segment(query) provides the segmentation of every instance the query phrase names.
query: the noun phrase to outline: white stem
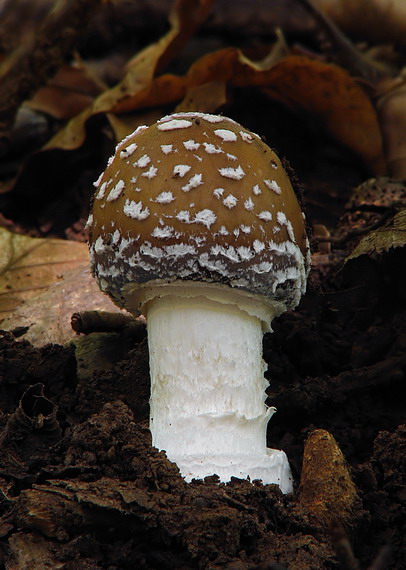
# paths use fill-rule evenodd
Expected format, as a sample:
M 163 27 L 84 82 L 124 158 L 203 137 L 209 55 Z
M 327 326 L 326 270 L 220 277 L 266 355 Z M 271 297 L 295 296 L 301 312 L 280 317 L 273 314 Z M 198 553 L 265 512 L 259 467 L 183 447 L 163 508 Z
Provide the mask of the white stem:
M 216 473 L 222 481 L 228 481 L 231 476 L 255 479 L 262 479 L 264 483 L 278 483 L 284 492 L 291 491 L 291 480 L 288 462 L 284 452 L 266 449 L 266 431 L 268 420 L 276 409 L 265 406 L 267 382 L 264 377 L 265 364 L 262 358 L 262 321 L 239 308 L 234 302 L 227 304 L 213 300 L 201 295 L 189 297 L 185 294 L 164 296 L 149 302 L 147 315 L 151 381 L 150 424 L 154 446 L 166 451 L 168 458 L 177 463 L 185 479 L 200 478 Z

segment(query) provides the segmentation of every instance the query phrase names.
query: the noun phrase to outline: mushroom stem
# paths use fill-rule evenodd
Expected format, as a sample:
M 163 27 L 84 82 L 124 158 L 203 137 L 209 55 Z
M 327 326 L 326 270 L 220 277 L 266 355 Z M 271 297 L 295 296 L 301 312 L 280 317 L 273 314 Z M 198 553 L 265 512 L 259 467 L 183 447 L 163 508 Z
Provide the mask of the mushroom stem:
M 267 382 L 264 377 L 265 364 L 262 358 L 262 324 L 260 318 L 240 308 L 231 294 L 230 302 L 205 297 L 204 291 L 194 291 L 191 297 L 185 287 L 185 293 L 155 298 L 148 302 L 147 315 L 151 381 L 150 422 L 153 445 L 166 451 L 168 458 L 176 463 L 186 480 L 217 474 L 221 481 L 228 481 L 233 476 L 241 478 L 262 479 L 263 483 L 276 483 L 285 493 L 292 490 L 291 474 L 285 452 L 266 448 L 266 425 L 276 409 L 265 406 Z

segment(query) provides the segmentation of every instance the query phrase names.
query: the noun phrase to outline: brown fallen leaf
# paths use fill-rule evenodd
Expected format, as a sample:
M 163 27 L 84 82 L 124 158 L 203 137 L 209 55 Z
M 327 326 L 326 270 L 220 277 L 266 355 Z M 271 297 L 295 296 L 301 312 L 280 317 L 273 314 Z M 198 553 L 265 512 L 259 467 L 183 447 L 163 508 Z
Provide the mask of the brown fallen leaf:
M 145 107 L 157 107 L 169 104 L 177 101 L 185 95 L 188 84 L 187 77 L 181 77 L 171 74 L 164 74 L 164 75 L 151 79 L 150 83 L 143 89 L 118 101 L 114 101 L 109 111 L 119 114 L 133 111 Z
M 69 57 L 76 47 L 86 22 L 90 19 L 102 4 L 102 0 L 88 0 L 74 3 L 62 0 L 50 8 L 38 30 L 34 33 L 3 61 L 0 70 L 0 135 L 4 143 L 8 138 L 19 107 L 42 86 Z
M 161 106 L 183 98 L 176 110 L 195 110 L 213 112 L 227 101 L 225 93 L 227 85 L 239 87 L 257 87 L 263 89 L 270 97 L 283 103 L 298 113 L 304 113 L 337 140 L 359 156 L 373 173 L 383 173 L 385 169 L 381 136 L 376 112 L 370 100 L 354 79 L 345 71 L 337 66 L 301 56 L 291 55 L 268 67 L 264 64 L 250 60 L 237 48 L 226 48 L 203 56 L 192 65 L 185 78 L 167 74 L 154 79 L 145 87 L 125 97 L 110 100 L 110 105 L 105 108 L 99 107 L 98 111 L 118 114 L 133 111 L 146 106 Z M 71 121 L 64 130 L 50 141 L 45 148 L 55 145 L 65 149 L 74 148 L 83 142 L 81 131 L 89 115 L 82 114 Z M 127 135 L 133 125 L 129 125 Z M 206 97 L 208 90 L 211 96 Z
M 382 135 L 387 171 L 392 178 L 401 179 L 406 178 L 406 76 L 404 70 L 386 64 L 372 55 L 373 51 L 366 54 L 357 48 L 333 21 L 341 12 L 348 20 L 341 21 L 338 16 L 339 25 L 347 32 L 351 33 L 345 23 L 352 22 L 361 22 L 361 28 L 357 28 L 362 40 L 369 38 L 368 33 L 373 27 L 379 35 L 382 30 L 386 30 L 386 39 L 396 43 L 396 31 L 404 40 L 406 29 L 406 3 L 402 0 L 372 0 L 365 9 L 364 3 L 355 3 L 344 0 L 320 0 L 317 4 L 311 0 L 300 0 L 305 8 L 311 13 L 331 47 L 329 49 L 331 56 L 360 81 L 369 92 L 373 103 L 376 108 Z M 374 52 L 379 55 L 379 49 Z
M 109 122 L 114 134 L 116 141 L 120 141 L 133 131 L 138 127 L 145 124 L 149 125 L 157 121 L 161 116 L 161 112 L 157 109 L 151 109 L 153 110 L 145 111 L 141 114 L 130 114 L 132 113 L 118 115 L 113 113 L 109 113 L 105 116 Z
M 303 112 L 318 125 L 323 127 L 329 134 L 360 157 L 371 172 L 382 175 L 387 170 L 383 152 L 381 132 L 376 112 L 369 98 L 354 79 L 343 69 L 338 66 L 298 56 L 289 56 L 274 67 L 274 80 L 271 86 L 264 90 L 273 98 L 277 99 L 298 112 Z
M 403 208 L 385 225 L 369 232 L 365 237 L 363 237 L 351 254 L 347 257 L 346 261 L 357 258 L 362 255 L 367 255 L 373 258 L 379 258 L 381 254 L 392 249 L 401 248 L 406 246 L 406 208 Z
M 233 48 L 226 48 L 202 57 L 192 65 L 187 75 L 189 85 L 196 86 L 215 81 L 239 87 L 259 87 L 268 95 L 289 107 L 299 114 L 303 114 L 360 157 L 372 172 L 381 173 L 385 171 L 385 167 L 380 130 L 376 112 L 369 98 L 354 79 L 342 68 L 303 56 L 289 55 L 268 67 L 266 58 L 263 62 L 254 62 L 245 57 L 240 50 Z M 184 110 L 183 106 L 191 110 L 186 98 L 177 108 Z M 221 93 L 217 103 L 224 104 Z
M 389 171 L 392 177 L 396 179 L 406 179 L 406 73 L 402 73 L 400 76 L 394 79 L 388 77 L 377 83 L 376 88 L 377 92 L 376 105 L 382 128 Z
M 170 30 L 157 42 L 147 47 L 134 57 L 128 65 L 126 74 L 121 82 L 112 88 L 105 91 L 87 108 L 79 115 L 70 121 L 67 126 L 54 136 L 46 145 L 46 149 L 56 148 L 67 149 L 74 149 L 81 145 L 86 137 L 85 124 L 90 117 L 96 114 L 109 112 L 121 105 L 121 111 L 126 100 L 131 97 L 135 97 L 149 87 L 154 76 L 160 72 L 179 51 L 207 15 L 214 0 L 177 0 L 170 14 L 169 19 L 171 26 Z M 156 93 L 159 98 L 166 93 L 162 86 Z
M 278 42 L 262 61 L 253 61 L 236 48 L 230 47 L 205 55 L 192 64 L 186 75 L 181 77 L 171 74 L 157 75 L 170 58 L 176 54 L 180 44 L 184 43 L 209 10 L 212 0 L 178 0 L 171 14 L 172 28 L 161 40 L 143 50 L 130 62 L 124 79 L 112 89 L 106 90 L 94 99 L 93 103 L 67 123 L 65 127 L 50 140 L 41 151 L 30 156 L 20 169 L 16 180 L 0 182 L 0 192 L 9 192 L 23 176 L 37 176 L 36 167 L 39 157 L 48 151 L 63 150 L 76 150 L 84 143 L 89 119 L 96 115 L 104 115 L 110 124 L 117 142 L 133 131 L 137 126 L 154 122 L 162 113 L 162 107 L 174 104 L 177 111 L 189 111 L 193 110 L 215 112 L 227 102 L 228 87 L 256 87 L 302 116 L 360 157 L 371 173 L 380 174 L 385 173 L 386 165 L 382 145 L 382 138 L 376 111 L 369 98 L 355 80 L 342 68 L 303 56 L 291 55 L 283 57 L 284 51 L 277 48 Z M 188 6 L 191 11 L 188 18 Z
M 176 112 L 186 112 L 198 110 L 212 113 L 216 111 L 227 102 L 227 86 L 223 81 L 209 81 L 200 85 L 189 87 L 182 102 L 176 107 Z
M 121 312 L 112 302 L 107 295 L 102 293 L 90 272 L 88 261 L 82 261 L 77 268 L 66 272 L 56 283 L 52 284 L 41 293 L 29 299 L 17 307 L 12 314 L 1 322 L 1 328 L 10 331 L 21 329 L 27 331 L 20 337 L 38 347 L 50 343 L 65 344 L 78 336 L 71 326 L 71 320 L 72 314 L 82 311 L 96 311 Z
M 54 283 L 60 281 L 62 273 L 88 261 L 88 250 L 86 244 L 56 239 L 41 239 L 12 233 L 0 227 L 0 320 L 9 316 L 25 301 L 37 295 Z
M 27 104 L 32 109 L 46 113 L 51 116 L 60 120 L 66 120 L 70 119 L 78 114 L 91 104 L 95 97 L 101 93 L 105 88 L 96 78 L 92 76 L 86 66 L 82 62 L 78 61 L 73 65 L 66 65 L 60 68 L 54 77 L 43 87 L 38 90 L 34 96 Z
M 85 528 L 96 521 L 99 526 L 108 526 L 110 518 L 122 515 L 127 516 L 132 515 L 140 519 L 148 526 L 153 525 L 158 511 L 158 507 L 155 501 L 148 492 L 137 487 L 137 482 L 125 481 L 104 477 L 91 483 L 87 482 L 54 479 L 47 484 L 41 485 L 36 485 L 31 489 L 24 489 L 18 499 L 19 509 L 18 517 L 21 528 L 28 529 L 41 532 L 45 536 L 61 540 L 66 539 L 73 530 Z

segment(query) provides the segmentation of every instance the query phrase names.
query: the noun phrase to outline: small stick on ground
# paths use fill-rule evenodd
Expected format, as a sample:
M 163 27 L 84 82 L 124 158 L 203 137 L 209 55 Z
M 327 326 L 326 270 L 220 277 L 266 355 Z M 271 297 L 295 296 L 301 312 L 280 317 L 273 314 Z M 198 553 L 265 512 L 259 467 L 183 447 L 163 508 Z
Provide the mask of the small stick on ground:
M 145 325 L 143 322 L 135 320 L 133 316 L 120 313 L 101 311 L 81 311 L 73 314 L 71 318 L 71 325 L 73 330 L 79 334 L 89 334 L 95 332 L 108 332 L 119 331 L 129 326 L 136 328 L 145 329 Z

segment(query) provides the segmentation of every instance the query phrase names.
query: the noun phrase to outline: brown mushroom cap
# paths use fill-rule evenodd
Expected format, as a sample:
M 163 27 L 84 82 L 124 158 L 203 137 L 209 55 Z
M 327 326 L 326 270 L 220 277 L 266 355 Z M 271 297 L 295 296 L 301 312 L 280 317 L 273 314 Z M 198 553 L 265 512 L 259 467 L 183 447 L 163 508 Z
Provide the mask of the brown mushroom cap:
M 221 284 L 280 301 L 288 308 L 296 306 L 305 288 L 308 269 L 308 245 L 303 214 L 288 177 L 277 156 L 260 138 L 231 119 L 221 116 L 194 112 L 169 115 L 149 127 L 141 127 L 121 142 L 98 182 L 91 214 L 89 218 L 91 265 L 100 286 L 121 307 L 129 307 L 124 291 L 129 284 L 162 283 L 182 280 Z

